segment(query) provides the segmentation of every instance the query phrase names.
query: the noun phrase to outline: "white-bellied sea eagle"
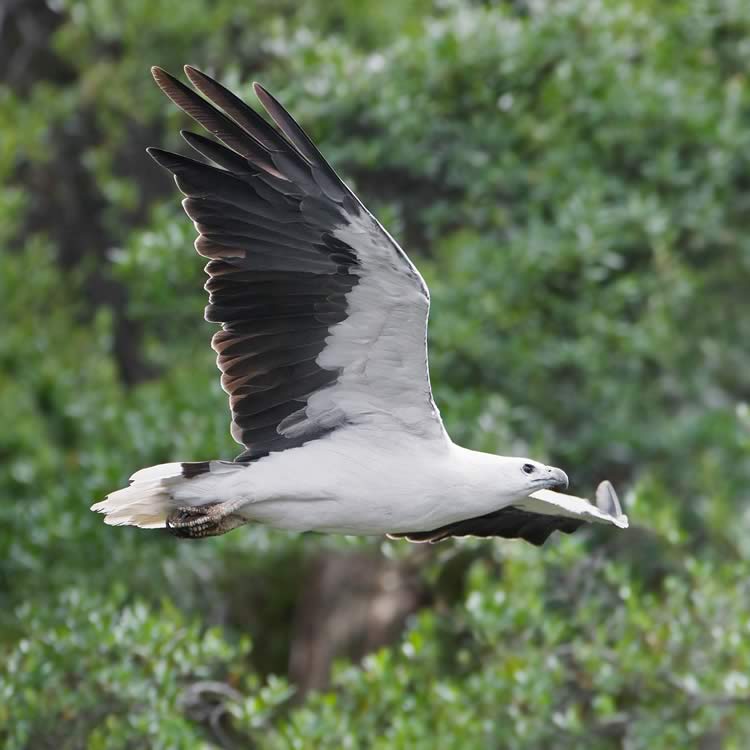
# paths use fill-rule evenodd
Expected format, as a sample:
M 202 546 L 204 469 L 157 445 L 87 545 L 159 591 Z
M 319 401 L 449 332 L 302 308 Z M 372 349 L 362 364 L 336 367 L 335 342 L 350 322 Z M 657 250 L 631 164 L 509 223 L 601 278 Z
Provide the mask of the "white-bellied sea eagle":
M 628 523 L 610 483 L 600 484 L 595 503 L 554 490 L 567 489 L 568 479 L 563 470 L 526 458 L 496 456 L 463 448 L 451 442 L 432 397 L 425 344 L 430 295 L 422 277 L 401 248 L 332 169 L 303 130 L 273 96 L 257 83 L 254 91 L 277 128 L 224 87 L 190 65 L 185 72 L 198 93 L 158 67 L 151 72 L 163 92 L 216 139 L 183 131 L 186 142 L 211 163 L 153 148 L 148 153 L 173 175 L 185 198 L 182 205 L 198 231 L 196 250 L 207 260 L 208 321 L 222 324 L 212 341 L 232 415 L 231 434 L 245 449 L 236 459 L 162 464 L 135 472 L 129 485 L 93 506 L 109 524 L 168 529 L 180 537 L 199 538 L 221 534 L 246 523 L 260 523 L 285 530 L 388 536 L 416 541 L 436 541 L 454 536 L 521 538 L 540 546 L 555 529 L 569 534 L 585 522 L 604 522 L 626 529 Z

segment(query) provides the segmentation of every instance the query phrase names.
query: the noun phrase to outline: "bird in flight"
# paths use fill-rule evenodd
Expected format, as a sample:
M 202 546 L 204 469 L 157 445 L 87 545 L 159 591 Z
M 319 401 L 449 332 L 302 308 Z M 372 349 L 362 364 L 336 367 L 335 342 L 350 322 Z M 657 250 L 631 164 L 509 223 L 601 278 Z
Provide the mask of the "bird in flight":
M 603 522 L 625 529 L 629 525 L 610 482 L 600 484 L 595 503 L 563 493 L 569 482 L 563 470 L 526 458 L 493 455 L 462 448 L 449 439 L 431 393 L 426 342 L 430 292 L 417 269 L 393 238 L 340 179 L 296 121 L 268 91 L 256 83 L 253 90 L 276 127 L 226 88 L 194 67 L 184 67 L 193 90 L 159 67 L 152 70 L 155 81 L 167 96 L 214 137 L 182 131 L 186 143 L 207 160 L 203 162 L 157 148 L 147 150 L 156 162 L 171 172 L 184 196 L 183 207 L 197 229 L 196 250 L 207 259 L 208 321 L 222 324 L 211 340 L 232 414 L 231 436 L 245 449 L 234 461 L 214 460 L 161 464 L 134 473 L 129 484 L 93 506 L 109 524 L 168 529 L 181 538 L 216 536 L 250 522 L 285 530 L 388 536 L 423 543 L 464 536 L 519 538 L 540 546 L 554 530 L 570 533 L 586 522 Z

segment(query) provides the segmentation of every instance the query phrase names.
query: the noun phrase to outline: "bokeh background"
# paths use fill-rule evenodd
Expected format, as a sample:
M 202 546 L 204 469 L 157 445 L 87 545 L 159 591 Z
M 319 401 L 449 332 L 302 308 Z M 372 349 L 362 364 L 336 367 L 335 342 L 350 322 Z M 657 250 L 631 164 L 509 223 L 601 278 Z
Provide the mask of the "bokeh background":
M 746 749 L 750 742 L 750 91 L 750 4 L 742 0 L 380 0 L 376 3 L 278 0 L 4 0 L 0 12 L 0 741 L 7 750 L 143 748 L 507 748 Z M 519 542 L 463 540 L 433 546 L 243 529 L 196 544 L 155 532 L 107 527 L 87 508 L 143 465 L 237 455 L 209 341 L 214 327 L 203 321 L 202 265 L 173 183 L 143 152 L 148 144 L 183 149 L 177 132 L 187 121 L 156 89 L 148 72 L 153 63 L 177 73 L 186 61 L 212 73 L 252 101 L 250 82 L 258 78 L 299 118 L 334 165 L 419 264 L 432 289 L 431 364 L 437 401 L 453 438 L 473 448 L 535 457 L 567 468 L 575 492 L 588 495 L 602 477 L 615 481 L 633 525 L 628 532 L 592 526 L 537 549 Z

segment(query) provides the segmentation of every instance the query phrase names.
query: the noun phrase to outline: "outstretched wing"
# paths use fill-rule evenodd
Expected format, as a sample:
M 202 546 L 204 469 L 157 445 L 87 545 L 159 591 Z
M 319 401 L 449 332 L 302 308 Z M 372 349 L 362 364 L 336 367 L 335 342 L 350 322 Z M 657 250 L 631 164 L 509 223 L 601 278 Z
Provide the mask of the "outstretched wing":
M 540 490 L 516 504 L 478 517 L 467 519 L 429 531 L 394 534 L 388 535 L 393 538 L 403 538 L 413 542 L 437 542 L 448 538 L 469 536 L 484 537 L 520 538 L 538 546 L 542 545 L 554 531 L 570 534 L 587 522 L 609 523 L 622 528 L 628 528 L 628 518 L 622 511 L 618 497 L 611 483 L 605 480 L 597 487 L 596 506 L 585 499 L 550 490 Z
M 156 82 L 169 98 L 221 142 L 183 131 L 186 142 L 216 166 L 158 149 L 148 149 L 153 159 L 173 173 L 179 188 L 187 197 L 182 204 L 198 230 L 197 251 L 208 259 L 206 288 L 210 295 L 205 319 L 223 324 L 212 340 L 232 412 L 232 436 L 246 448 L 237 460 L 247 461 L 311 441 L 343 426 L 370 423 L 408 431 L 426 438 L 445 439 L 445 431 L 432 398 L 427 365 L 426 332 L 430 296 L 422 277 L 399 246 L 339 178 L 297 123 L 267 91 L 255 83 L 255 92 L 280 131 L 220 84 L 189 65 L 185 74 L 203 97 L 158 67 L 152 70 Z

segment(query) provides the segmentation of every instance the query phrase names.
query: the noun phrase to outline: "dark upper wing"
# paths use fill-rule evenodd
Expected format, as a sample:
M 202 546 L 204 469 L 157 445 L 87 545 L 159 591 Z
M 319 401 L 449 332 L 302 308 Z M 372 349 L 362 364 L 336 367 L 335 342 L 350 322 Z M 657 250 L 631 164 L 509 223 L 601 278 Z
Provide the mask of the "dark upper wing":
M 149 149 L 150 156 L 174 174 L 178 187 L 187 197 L 182 204 L 199 232 L 195 249 L 207 259 L 209 303 L 205 319 L 223 324 L 212 340 L 232 411 L 232 436 L 246 448 L 238 460 L 248 460 L 305 443 L 347 424 L 379 423 L 438 440 L 446 437 L 430 391 L 425 336 L 430 297 L 422 278 L 402 250 L 338 177 L 300 127 L 269 93 L 256 84 L 255 92 L 281 133 L 232 93 L 195 68 L 185 66 L 189 80 L 212 103 L 158 67 L 151 72 L 166 95 L 221 142 L 183 131 L 186 142 L 217 167 L 159 149 Z

